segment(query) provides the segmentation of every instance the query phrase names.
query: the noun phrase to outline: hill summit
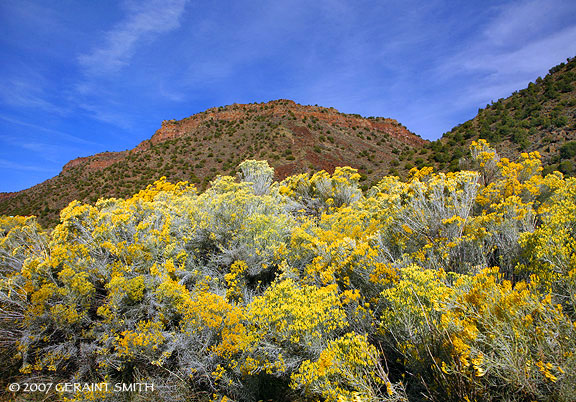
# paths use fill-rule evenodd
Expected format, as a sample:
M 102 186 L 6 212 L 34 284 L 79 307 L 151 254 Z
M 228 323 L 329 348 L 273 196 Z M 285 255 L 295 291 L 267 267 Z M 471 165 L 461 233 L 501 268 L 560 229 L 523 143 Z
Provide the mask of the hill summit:
M 0 214 L 13 215 L 38 215 L 42 224 L 54 224 L 58 218 L 58 212 L 71 201 L 76 199 L 85 202 L 93 202 L 102 197 L 128 197 L 164 175 L 169 181 L 189 181 L 204 189 L 217 174 L 235 174 L 235 169 L 244 159 L 265 159 L 275 168 L 278 181 L 295 173 L 322 170 L 332 172 L 336 166 L 350 166 L 358 169 L 366 186 L 394 171 L 397 161 L 395 156 L 405 152 L 415 152 L 425 147 L 428 143 L 395 120 L 381 117 L 365 117 L 355 114 L 343 114 L 332 108 L 300 105 L 290 100 L 281 99 L 265 103 L 239 104 L 212 108 L 184 119 L 164 121 L 154 135 L 131 150 L 119 152 L 107 152 L 75 159 L 66 164 L 59 175 L 29 189 L 14 193 L 3 194 L 0 198 Z

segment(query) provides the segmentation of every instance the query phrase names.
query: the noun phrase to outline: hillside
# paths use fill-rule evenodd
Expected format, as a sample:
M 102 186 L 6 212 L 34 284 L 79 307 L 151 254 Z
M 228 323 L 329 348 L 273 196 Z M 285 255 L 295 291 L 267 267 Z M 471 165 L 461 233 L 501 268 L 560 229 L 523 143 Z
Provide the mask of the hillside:
M 425 141 L 393 119 L 339 113 L 336 109 L 301 105 L 289 100 L 279 100 L 258 104 L 237 104 L 209 109 L 182 120 L 165 121 L 152 137 L 131 150 L 120 152 L 107 152 L 73 160 L 66 164 L 59 175 L 29 189 L 14 193 L 0 193 L 0 215 L 38 215 L 42 224 L 52 225 L 57 221 L 60 210 L 73 200 L 93 202 L 102 197 L 126 198 L 163 176 L 172 182 L 187 181 L 204 190 L 217 174 L 234 174 L 238 164 L 247 159 L 266 159 L 275 169 L 277 180 L 300 172 L 324 170 L 333 173 L 335 166 L 350 166 L 360 170 L 363 189 L 389 174 L 405 175 L 412 167 L 432 166 L 441 171 L 454 171 L 460 168 L 461 158 L 467 155 L 471 142 L 483 138 L 488 140 L 501 156 L 513 158 L 521 152 L 540 152 L 546 173 L 556 169 L 570 176 L 576 174 L 576 57 L 550 69 L 550 73 L 505 99 L 500 99 L 479 110 L 476 117 L 456 127 L 434 142 Z
M 568 175 L 574 175 L 576 164 L 576 57 L 552 68 L 544 78 L 538 78 L 526 88 L 518 91 L 509 97 L 491 103 L 479 111 L 476 117 L 456 127 L 444 135 L 441 139 L 430 144 L 430 152 L 424 162 L 440 169 L 457 170 L 459 157 L 467 154 L 470 143 L 480 138 L 488 140 L 496 149 L 501 156 L 513 159 L 520 152 L 529 152 L 538 151 L 542 156 L 546 171 L 559 170 Z M 412 154 L 410 159 L 406 153 L 403 157 L 410 163 L 417 157 Z
M 189 181 L 204 189 L 217 174 L 235 174 L 234 170 L 244 159 L 266 159 L 276 170 L 276 180 L 296 173 L 321 170 L 332 172 L 336 166 L 351 166 L 360 170 L 364 187 L 372 184 L 383 176 L 394 172 L 399 163 L 395 156 L 405 152 L 420 151 L 428 142 L 413 134 L 395 120 L 386 118 L 365 118 L 360 116 L 340 113 L 335 109 L 316 106 L 304 106 L 288 100 L 277 100 L 261 104 L 238 104 L 210 109 L 179 121 L 165 121 L 152 137 L 131 150 L 120 152 L 107 152 L 73 160 L 66 164 L 59 175 L 29 189 L 9 194 L 0 194 L 0 215 L 38 215 L 42 224 L 50 225 L 56 222 L 60 210 L 73 200 L 93 202 L 102 197 L 128 197 L 163 176 L 172 182 Z

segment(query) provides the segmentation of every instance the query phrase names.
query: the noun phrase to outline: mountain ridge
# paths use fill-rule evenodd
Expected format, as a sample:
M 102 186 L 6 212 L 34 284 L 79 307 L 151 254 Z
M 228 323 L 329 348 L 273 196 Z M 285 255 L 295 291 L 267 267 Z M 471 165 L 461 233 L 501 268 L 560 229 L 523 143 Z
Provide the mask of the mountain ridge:
M 277 181 L 296 173 L 319 170 L 333 171 L 335 167 L 348 165 L 359 169 L 366 184 L 372 182 L 389 173 L 395 162 L 394 155 L 409 149 L 421 149 L 429 143 L 410 131 L 395 119 L 379 117 L 366 118 L 356 114 L 341 113 L 333 108 L 300 105 L 290 100 L 280 99 L 264 103 L 236 104 L 211 108 L 180 120 L 165 120 L 151 137 L 142 141 L 134 149 L 117 152 L 105 152 L 74 159 L 64 165 L 60 174 L 26 190 L 0 195 L 0 214 L 39 214 L 43 223 L 54 224 L 58 218 L 57 212 L 75 198 L 90 203 L 101 197 L 126 197 L 162 176 L 174 181 L 184 180 L 196 183 L 204 189 L 217 174 L 234 174 L 236 166 L 245 159 L 267 159 L 275 169 Z

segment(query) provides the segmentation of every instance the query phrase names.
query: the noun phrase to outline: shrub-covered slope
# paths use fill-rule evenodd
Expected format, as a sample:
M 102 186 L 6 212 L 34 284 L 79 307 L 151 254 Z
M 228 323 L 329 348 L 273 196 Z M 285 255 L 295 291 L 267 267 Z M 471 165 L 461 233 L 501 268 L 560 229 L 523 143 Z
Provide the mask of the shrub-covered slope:
M 572 401 L 576 399 L 576 180 L 557 173 L 543 176 L 539 154 L 522 154 L 517 163 L 498 156 L 483 141 L 472 143 L 468 172 L 435 173 L 429 168 L 411 170 L 409 180 L 386 176 L 367 192 L 360 191 L 360 175 L 352 168 L 337 168 L 334 173 L 299 174 L 275 183 L 273 171 L 266 162 L 246 161 L 239 166 L 241 181 L 221 175 L 203 193 L 187 183 L 171 184 L 163 179 L 128 199 L 102 199 L 92 205 L 75 201 L 61 212 L 61 223 L 48 234 L 30 217 L 2 218 L 0 234 L 0 348 L 5 361 L 1 378 L 6 382 L 29 380 L 59 382 L 154 383 L 154 391 L 121 396 L 133 400 L 229 400 L 424 401 Z M 117 393 L 87 390 L 58 396 L 61 400 L 118 400 Z
M 403 151 L 422 148 L 427 142 L 409 131 L 395 120 L 386 118 L 364 118 L 358 115 L 343 114 L 332 108 L 299 105 L 290 100 L 278 100 L 260 104 L 237 104 L 210 109 L 182 120 L 163 121 L 161 128 L 150 138 L 131 150 L 122 152 L 108 152 L 69 161 L 58 176 L 18 193 L 0 194 L 0 215 L 37 215 L 43 225 L 53 225 L 58 221 L 58 212 L 72 201 L 93 202 L 102 197 L 128 197 L 164 175 L 171 182 L 190 181 L 203 190 L 211 180 L 219 174 L 234 174 L 235 167 L 245 159 L 267 159 L 276 170 L 276 179 L 282 179 L 292 174 L 318 170 L 333 172 L 336 166 L 351 166 L 360 170 L 363 186 L 370 186 L 396 165 L 395 155 Z
M 444 135 L 441 139 L 430 144 L 431 152 L 423 160 L 422 164 L 433 165 L 438 168 L 455 170 L 459 168 L 458 160 L 467 153 L 467 148 L 471 142 L 483 138 L 489 140 L 501 155 L 514 159 L 518 153 L 538 151 L 541 155 L 546 171 L 560 170 L 565 174 L 572 175 L 576 174 L 576 58 L 573 58 L 550 69 L 549 74 L 529 84 L 527 88 L 517 91 L 510 97 L 493 102 L 480 110 L 475 118 L 456 127 Z M 411 155 L 412 159 L 411 163 L 420 156 Z

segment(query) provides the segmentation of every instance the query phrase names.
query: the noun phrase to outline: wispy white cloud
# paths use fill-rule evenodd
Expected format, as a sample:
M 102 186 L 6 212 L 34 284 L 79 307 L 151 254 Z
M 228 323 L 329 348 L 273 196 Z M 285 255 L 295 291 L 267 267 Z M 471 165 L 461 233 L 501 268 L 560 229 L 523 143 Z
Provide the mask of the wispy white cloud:
M 132 130 L 137 123 L 135 117 L 138 113 L 133 106 L 144 98 L 151 99 L 154 89 L 166 79 L 167 73 L 157 66 L 163 63 L 156 63 L 151 55 L 143 51 L 152 41 L 157 45 L 163 44 L 161 36 L 179 28 L 188 0 L 124 0 L 123 4 L 125 13 L 124 17 L 109 30 L 102 35 L 102 39 L 91 50 L 78 56 L 77 61 L 80 68 L 80 75 L 66 96 L 74 102 L 79 111 L 91 119 L 115 126 L 126 131 Z M 152 72 L 142 68 L 141 63 L 145 63 L 155 66 L 156 70 Z M 180 101 L 181 97 L 175 95 L 163 97 Z M 139 99 L 130 98 L 127 94 L 134 94 L 137 90 Z M 130 66 L 135 58 L 138 58 L 138 65 Z
M 568 57 L 576 55 L 576 27 L 571 27 L 553 35 L 529 43 L 515 51 L 508 53 L 498 54 L 484 60 L 479 57 L 467 60 L 462 66 L 471 71 L 485 72 L 489 74 L 480 82 L 480 87 L 472 87 L 466 95 L 470 102 L 485 101 L 510 95 L 513 91 L 521 89 L 527 86 L 528 82 L 533 81 L 539 76 L 545 75 L 552 66 L 564 61 Z
M 36 124 L 31 123 L 22 121 L 5 115 L 0 115 L 0 119 L 12 124 L 14 124 L 38 130 L 52 134 L 62 139 L 76 143 L 82 144 L 93 145 L 99 145 L 98 143 L 67 133 L 57 130 L 56 130 Z
M 44 142 L 20 142 L 18 146 L 38 157 L 36 159 L 50 162 L 56 165 L 62 164 L 62 155 L 70 151 L 70 147 L 46 143 Z
M 128 16 L 104 35 L 104 42 L 90 52 L 79 56 L 78 60 L 87 73 L 99 75 L 118 72 L 129 63 L 140 42 L 153 39 L 157 35 L 168 32 L 179 27 L 181 18 L 188 0 L 151 0 L 143 2 L 134 1 L 128 4 Z
M 522 88 L 539 76 L 546 74 L 549 68 L 576 54 L 576 3 L 556 0 L 526 0 L 510 3 L 498 8 L 495 17 L 487 23 L 484 30 L 472 40 L 468 48 L 442 63 L 437 72 L 444 79 L 449 79 L 454 75 L 465 74 L 474 76 L 473 83 L 462 90 L 456 100 L 463 107 L 508 96 L 514 91 Z
M 56 170 L 54 169 L 48 168 L 44 165 L 32 164 L 20 163 L 9 160 L 4 159 L 0 159 L 0 169 L 20 170 L 23 171 L 49 172 L 52 173 Z
M 576 55 L 576 26 L 572 26 L 553 34 L 531 41 L 524 43 L 515 50 L 508 52 L 497 53 L 487 49 L 476 57 L 469 54 L 469 58 L 462 60 L 462 66 L 467 69 L 472 70 L 483 70 L 492 72 L 498 75 L 527 74 L 531 74 L 551 68 L 551 61 L 561 62 L 565 60 L 567 56 Z
M 485 29 L 483 34 L 492 45 L 505 47 L 516 44 L 520 41 L 530 40 L 540 35 L 556 30 L 559 22 L 565 19 L 574 19 L 575 7 L 572 1 L 561 0 L 525 0 L 503 3 L 496 8 L 497 13 L 495 17 Z
M 128 129 L 132 128 L 132 119 L 131 119 L 128 111 L 117 105 L 115 105 L 113 101 L 100 99 L 96 101 L 83 101 L 78 103 L 78 107 L 89 114 L 93 119 L 124 129 Z
M 492 21 L 488 23 L 481 35 L 477 37 L 471 47 L 462 54 L 457 55 L 463 68 L 470 70 L 482 70 L 490 72 L 496 75 L 515 74 L 531 74 L 551 67 L 551 60 L 563 61 L 566 57 L 576 55 L 576 3 L 556 0 L 524 0 L 499 8 L 499 12 Z
M 32 138 L 3 134 L 0 137 L 0 142 L 4 147 L 8 146 L 12 150 L 22 149 L 28 155 L 28 159 L 32 158 L 33 160 L 38 161 L 49 162 L 57 166 L 67 161 L 63 159 L 63 155 L 80 151 L 79 147 L 56 141 L 52 141 L 52 138 Z
M 14 107 L 18 107 L 41 110 L 54 114 L 63 115 L 67 113 L 66 109 L 48 100 L 48 96 L 43 85 L 44 78 L 37 74 L 31 74 L 14 77 L 5 77 L 0 80 L 0 100 L 6 105 Z

